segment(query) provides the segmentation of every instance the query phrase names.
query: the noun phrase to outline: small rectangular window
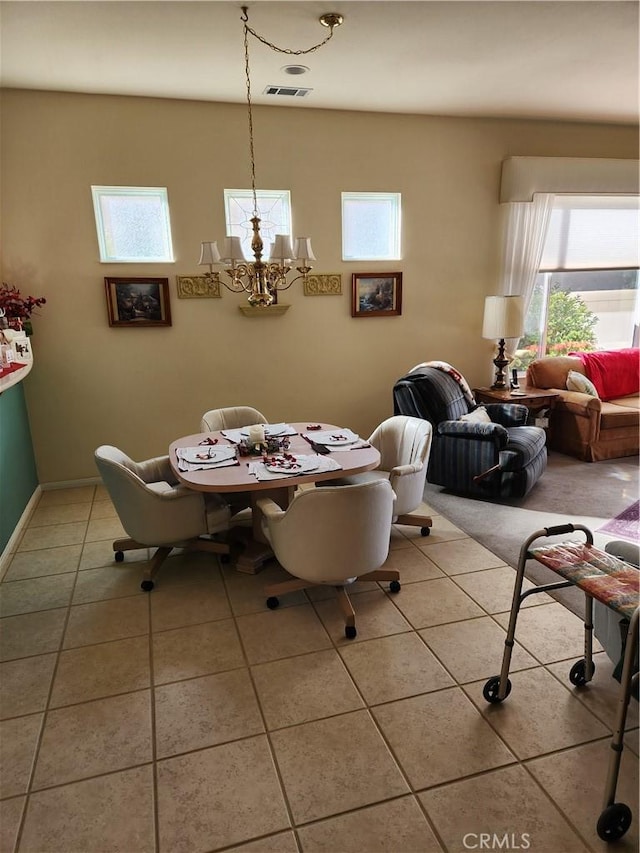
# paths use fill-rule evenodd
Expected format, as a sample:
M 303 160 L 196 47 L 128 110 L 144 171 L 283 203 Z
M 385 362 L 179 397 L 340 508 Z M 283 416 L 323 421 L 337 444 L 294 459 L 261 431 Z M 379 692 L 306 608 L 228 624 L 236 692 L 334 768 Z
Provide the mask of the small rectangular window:
M 342 257 L 344 261 L 367 260 L 401 260 L 401 193 L 351 192 L 342 192 Z
M 166 188 L 146 187 L 117 187 L 91 186 L 101 262 L 117 263 L 153 263 L 174 261 L 167 192 Z
M 276 234 L 282 234 L 292 236 L 290 192 L 286 190 L 256 190 L 256 198 L 260 223 L 260 232 L 264 245 L 263 257 L 269 257 L 269 247 L 274 242 Z M 224 189 L 225 212 L 227 236 L 236 236 L 240 238 L 245 257 L 252 258 L 251 241 L 253 233 L 251 219 L 254 213 L 253 190 L 231 189 Z

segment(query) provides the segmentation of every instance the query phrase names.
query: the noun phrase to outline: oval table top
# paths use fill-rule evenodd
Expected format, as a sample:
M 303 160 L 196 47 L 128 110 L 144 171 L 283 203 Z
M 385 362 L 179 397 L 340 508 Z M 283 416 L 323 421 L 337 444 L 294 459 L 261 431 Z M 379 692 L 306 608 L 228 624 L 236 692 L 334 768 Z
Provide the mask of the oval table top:
M 178 439 L 171 443 L 169 450 L 169 458 L 172 469 L 180 482 L 192 489 L 205 492 L 241 492 L 257 490 L 271 490 L 282 487 L 292 487 L 303 484 L 335 479 L 344 476 L 375 469 L 380 465 L 380 453 L 372 446 L 348 450 L 341 450 L 327 454 L 341 465 L 341 469 L 322 472 L 309 472 L 299 476 L 293 476 L 275 480 L 260 481 L 249 473 L 249 462 L 260 460 L 255 456 L 239 457 L 239 465 L 196 471 L 185 472 L 178 469 L 176 451 L 180 447 L 194 447 L 207 438 L 218 439 L 217 446 L 234 445 L 219 431 L 189 435 Z M 319 422 L 289 423 L 297 434 L 290 436 L 290 446 L 288 452 L 294 454 L 311 455 L 315 452 L 302 436 L 302 432 L 314 432 L 308 430 L 308 425 L 318 423 L 323 430 L 339 430 L 345 428 Z

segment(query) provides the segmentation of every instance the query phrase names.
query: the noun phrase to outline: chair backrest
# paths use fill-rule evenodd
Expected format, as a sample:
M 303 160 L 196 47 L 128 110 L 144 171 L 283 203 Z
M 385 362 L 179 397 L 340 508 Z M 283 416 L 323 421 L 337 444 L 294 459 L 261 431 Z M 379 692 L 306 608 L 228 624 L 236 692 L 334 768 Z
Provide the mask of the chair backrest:
M 281 565 L 292 575 L 314 583 L 338 584 L 380 567 L 388 556 L 393 507 L 394 494 L 388 480 L 381 480 L 337 488 L 319 487 L 300 492 L 284 513 L 269 521 L 269 533 L 274 552 Z
M 433 432 L 431 424 L 426 420 L 414 417 L 399 415 L 387 419 L 379 425 L 368 440 L 381 453 L 381 462 L 379 468 L 384 471 L 391 472 L 390 483 L 396 495 L 394 507 L 394 516 L 410 513 L 422 503 Z M 415 469 L 411 472 L 404 471 L 399 475 L 394 477 L 393 468 L 410 466 Z
M 207 532 L 205 505 L 202 495 L 196 492 L 182 495 L 176 500 L 166 500 L 166 494 L 171 493 L 178 494 L 168 482 L 146 484 L 139 472 L 144 469 L 144 463 L 139 465 L 114 446 L 103 445 L 96 450 L 94 455 L 97 467 L 123 526 L 129 536 L 141 544 L 153 546 L 172 543 L 196 537 Z
M 211 432 L 226 429 L 235 429 L 256 424 L 268 423 L 267 419 L 261 412 L 254 408 L 246 406 L 239 406 L 237 407 L 232 407 L 209 410 L 202 417 L 200 427 L 200 432 Z
M 394 415 L 403 414 L 428 420 L 435 427 L 441 422 L 447 420 L 457 420 L 463 415 L 469 413 L 470 407 L 458 382 L 448 373 L 433 367 L 419 367 L 396 382 L 393 389 L 394 405 Z

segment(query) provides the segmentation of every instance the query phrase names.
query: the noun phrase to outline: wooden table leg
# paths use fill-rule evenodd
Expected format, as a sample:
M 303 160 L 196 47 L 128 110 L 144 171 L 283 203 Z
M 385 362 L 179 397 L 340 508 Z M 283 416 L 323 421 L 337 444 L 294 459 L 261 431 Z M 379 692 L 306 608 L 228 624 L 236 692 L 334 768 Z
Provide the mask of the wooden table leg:
M 269 498 L 285 510 L 291 501 L 295 490 L 293 487 L 286 486 L 265 490 L 255 490 L 251 492 L 252 526 L 251 530 L 238 528 L 234 529 L 233 536 L 236 541 L 240 541 L 242 549 L 235 563 L 236 570 L 244 573 L 255 574 L 261 571 L 264 563 L 273 557 L 271 547 L 262 529 L 262 514 L 257 505 L 257 501 L 262 498 Z

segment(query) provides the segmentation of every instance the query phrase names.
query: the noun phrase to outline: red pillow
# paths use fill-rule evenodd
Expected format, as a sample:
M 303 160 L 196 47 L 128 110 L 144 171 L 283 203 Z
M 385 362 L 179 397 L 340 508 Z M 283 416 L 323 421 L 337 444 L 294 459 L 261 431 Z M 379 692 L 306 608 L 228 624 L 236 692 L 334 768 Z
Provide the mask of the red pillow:
M 609 351 L 583 352 L 573 352 L 569 355 L 580 358 L 587 376 L 595 386 L 601 400 L 605 401 L 638 393 L 640 389 L 640 348 L 626 348 L 621 350 Z

